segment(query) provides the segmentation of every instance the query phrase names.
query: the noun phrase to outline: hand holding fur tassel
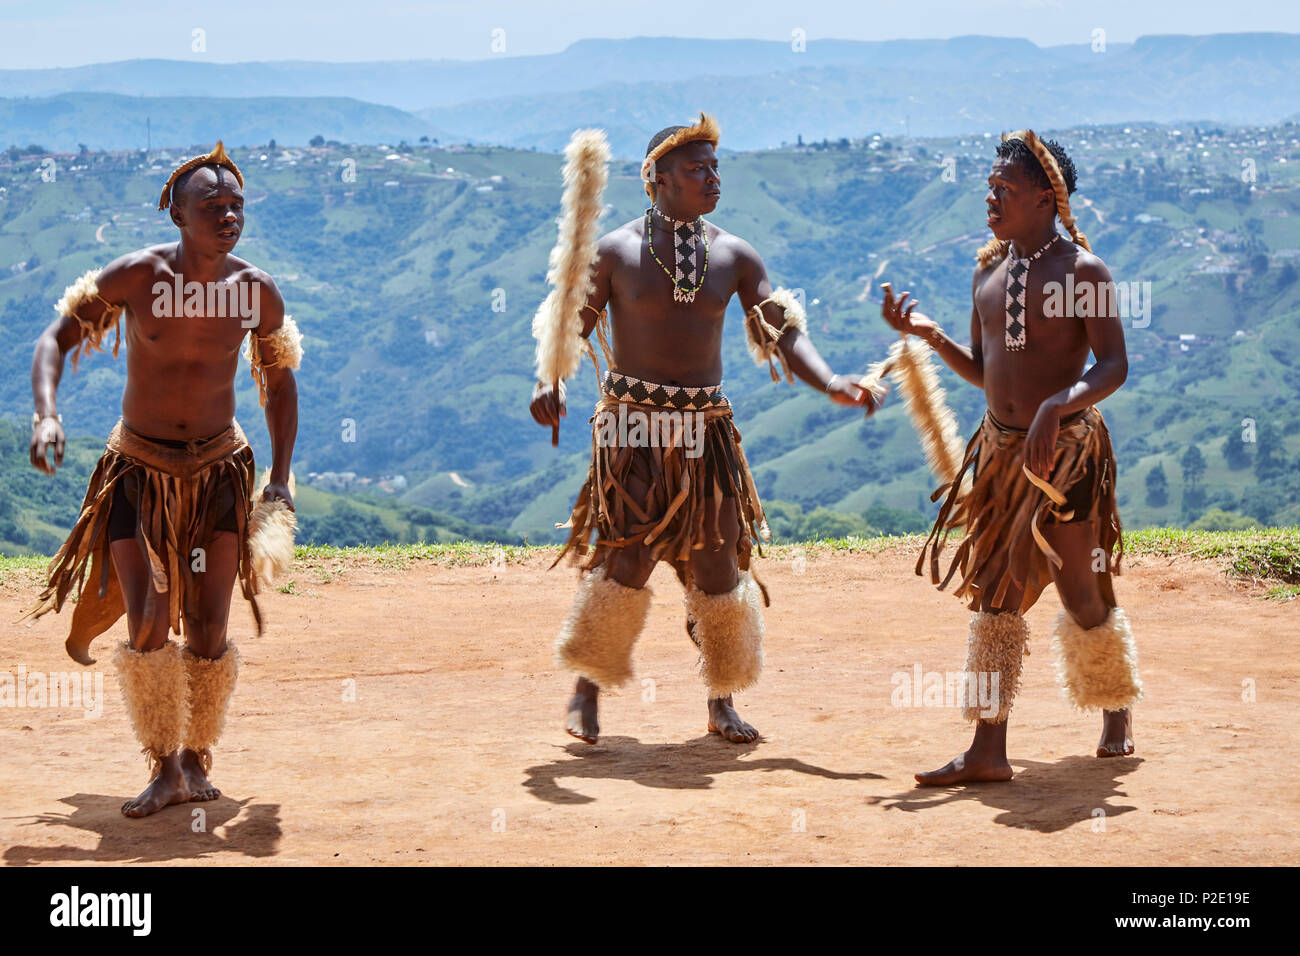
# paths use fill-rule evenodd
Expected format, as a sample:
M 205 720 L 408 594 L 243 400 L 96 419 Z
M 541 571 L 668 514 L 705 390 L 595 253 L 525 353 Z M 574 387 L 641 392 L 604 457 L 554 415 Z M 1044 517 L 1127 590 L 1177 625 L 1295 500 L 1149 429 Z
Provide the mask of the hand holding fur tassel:
M 923 342 L 903 336 L 892 345 L 887 360 L 873 365 L 858 383 L 874 395 L 885 389 L 883 379 L 889 375 L 899 386 L 910 418 L 920 437 L 928 466 L 941 482 L 951 482 L 959 470 L 963 458 L 962 445 L 955 418 L 945 400 L 946 393 L 940 385 L 930 357 L 932 349 Z
M 275 578 L 287 572 L 293 562 L 295 533 L 297 528 L 296 515 L 282 499 L 262 500 L 262 491 L 269 482 L 270 472 L 268 467 L 263 472 L 253 496 L 254 505 L 248 523 L 249 546 L 252 566 L 259 590 L 270 585 Z M 295 494 L 296 482 L 290 472 L 289 485 L 290 495 Z
M 592 275 L 597 256 L 596 225 L 603 212 L 603 193 L 608 177 L 609 148 L 603 131 L 598 129 L 576 130 L 565 150 L 566 161 L 563 171 L 564 190 L 557 242 L 550 255 L 547 279 L 553 288 L 534 316 L 532 330 L 537 343 L 536 366 L 539 381 L 559 387 L 559 383 L 576 372 L 587 344 L 582 335 L 583 321 L 580 313 L 593 287 Z M 558 425 L 553 432 L 552 445 L 558 444 Z

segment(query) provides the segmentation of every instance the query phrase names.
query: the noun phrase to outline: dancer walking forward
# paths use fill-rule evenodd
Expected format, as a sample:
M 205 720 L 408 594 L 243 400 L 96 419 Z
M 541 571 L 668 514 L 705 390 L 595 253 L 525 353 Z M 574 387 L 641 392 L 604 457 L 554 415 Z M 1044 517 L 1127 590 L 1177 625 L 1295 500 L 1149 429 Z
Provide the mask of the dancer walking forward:
M 593 422 L 592 465 L 572 512 L 566 553 L 588 556 L 576 601 L 556 643 L 559 659 L 580 675 L 568 709 L 567 732 L 589 743 L 598 740 L 597 701 L 600 689 L 624 684 L 632 675 L 631 650 L 645 622 L 651 595 L 646 583 L 657 561 L 672 563 L 686 590 L 687 631 L 699 649 L 708 702 L 708 729 L 733 742 L 753 742 L 759 732 L 737 714 L 731 695 L 756 683 L 761 669 L 765 591 L 749 570 L 754 537 L 767 537 L 766 523 L 726 396 L 720 391 L 723 316 L 734 294 L 746 309 L 751 355 L 777 378 L 776 363 L 840 405 L 875 407 L 873 399 L 853 378 L 833 374 L 807 337 L 804 313 L 789 290 L 772 290 L 762 260 L 748 243 L 701 218 L 719 203 L 718 126 L 703 113 L 695 125 L 666 127 L 650 140 L 642 170 L 652 208 L 600 239 L 593 288 L 583 309 L 582 337 L 596 330 L 608 364 Z M 534 389 L 530 410 L 540 424 L 555 427 L 565 410 L 563 396 L 547 381 Z M 611 349 L 606 333 L 606 307 L 613 312 Z
M 56 306 L 58 315 L 37 341 L 32 370 L 34 405 L 31 464 L 50 475 L 63 461 L 64 431 L 54 403 L 65 356 L 71 352 L 73 368 L 115 329 L 114 357 L 125 329 L 128 369 L 121 414 L 91 479 L 77 524 L 49 567 L 47 585 L 30 616 L 59 611 L 74 588 L 79 594 L 66 647 L 73 659 L 90 665 L 90 642 L 126 614 L 130 640 L 113 653 L 126 707 L 151 768 L 150 782 L 141 794 L 121 807 L 126 816 L 142 817 L 170 804 L 216 799 L 220 792 L 210 783 L 211 749 L 221 734 L 238 670 L 238 653 L 225 637 L 234 581 L 250 604 L 260 633 L 262 622 L 256 599 L 258 568 L 286 564 L 293 551 L 290 463 L 297 427 L 297 388 L 292 370 L 300 365 L 301 337 L 270 276 L 232 254 L 244 224 L 242 176 L 219 142 L 215 150 L 178 166 L 163 188 L 160 204 L 180 231 L 180 241 L 134 251 L 79 279 Z M 254 454 L 234 417 L 238 348 L 251 329 L 248 353 L 271 438 L 273 462 L 261 502 L 254 506 Z M 170 630 L 184 636 L 184 648 L 168 639 Z

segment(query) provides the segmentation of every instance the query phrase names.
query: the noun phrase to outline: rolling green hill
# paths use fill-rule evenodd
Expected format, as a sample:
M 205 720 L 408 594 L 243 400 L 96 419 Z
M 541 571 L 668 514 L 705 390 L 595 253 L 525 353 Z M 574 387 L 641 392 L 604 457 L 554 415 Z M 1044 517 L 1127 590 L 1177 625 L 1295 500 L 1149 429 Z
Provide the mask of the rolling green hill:
M 248 183 L 247 227 L 237 252 L 273 273 L 306 336 L 296 470 L 301 486 L 338 487 L 319 475 L 350 473 L 393 490 L 368 492 L 363 500 L 394 535 L 413 534 L 405 509 L 418 508 L 416 528 L 470 527 L 540 542 L 553 539 L 582 478 L 589 441 L 584 419 L 596 392 L 589 369 L 575 379 L 558 451 L 526 413 L 532 374 L 531 316 L 541 296 L 559 199 L 559 157 L 528 150 L 324 147 L 301 150 L 236 149 Z M 1129 383 L 1103 405 L 1119 455 L 1121 503 L 1128 526 L 1189 525 L 1216 509 L 1273 525 L 1300 520 L 1300 402 L 1296 355 L 1300 345 L 1300 128 L 1292 125 L 1243 129 L 1185 126 L 1085 127 L 1056 131 L 1080 166 L 1079 221 L 1119 282 L 1150 283 L 1150 311 L 1126 329 L 1131 362 Z M 877 281 L 916 291 L 926 311 L 962 339 L 966 336 L 973 251 L 983 239 L 982 184 L 993 149 L 980 138 L 824 142 L 726 157 L 723 202 L 711 219 L 756 245 L 774 283 L 805 290 L 814 341 L 838 371 L 860 370 L 883 355 L 893 335 L 878 318 Z M 31 346 L 64 286 L 83 271 L 143 244 L 173 240 L 176 232 L 154 207 L 159 184 L 180 154 L 94 153 L 60 161 L 51 182 L 40 176 L 47 156 L 0 154 L 0 322 L 20 346 L 0 353 L 0 413 L 27 429 Z M 868 422 L 804 388 L 774 384 L 747 359 L 738 307 L 733 307 L 724 344 L 726 383 L 760 488 L 785 534 L 806 534 L 836 514 L 875 530 L 906 530 L 907 518 L 933 514 L 921 453 L 898 401 Z M 122 365 L 97 355 L 62 381 L 60 403 L 70 434 L 99 442 L 117 417 Z M 629 220 L 645 208 L 634 165 L 620 162 L 611 170 L 608 227 Z M 239 415 L 262 462 L 269 451 L 251 380 L 240 374 Z M 982 414 L 982 394 L 944 371 L 943 379 L 964 433 Z M 12 514 L 36 510 L 38 486 L 5 482 L 0 491 Z M 27 530 L 56 534 L 66 512 L 40 511 Z M 1204 470 L 1185 478 L 1181 462 L 1194 445 Z M 1147 482 L 1158 465 L 1165 475 L 1163 494 Z M 356 442 L 343 441 L 346 419 L 355 422 Z

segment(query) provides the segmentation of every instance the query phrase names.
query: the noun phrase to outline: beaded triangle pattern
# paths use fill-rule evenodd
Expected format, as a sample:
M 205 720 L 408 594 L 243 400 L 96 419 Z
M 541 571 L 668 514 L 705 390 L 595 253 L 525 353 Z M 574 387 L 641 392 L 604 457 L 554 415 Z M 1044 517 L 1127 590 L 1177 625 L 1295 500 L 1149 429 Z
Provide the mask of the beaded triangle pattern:
M 646 228 L 651 254 L 672 280 L 674 301 L 692 303 L 703 282 L 708 266 L 708 239 L 704 221 L 701 217 L 693 221 L 680 221 L 664 215 L 656 205 L 647 210 Z M 658 215 L 670 228 L 673 238 L 674 269 L 670 272 L 655 251 L 653 236 L 653 213 Z M 704 251 L 703 267 L 697 271 L 701 243 Z
M 1031 256 L 1024 258 L 1017 258 L 1008 250 L 1008 264 L 1006 294 L 1006 312 L 1005 347 L 1010 351 L 1019 351 L 1024 349 L 1026 342 L 1026 327 L 1023 320 L 1026 309 L 1027 276 L 1030 264 L 1041 256 L 1059 237 L 1055 236 Z
M 601 387 L 604 393 L 620 401 L 630 401 L 641 404 L 650 404 L 680 410 L 699 410 L 729 406 L 729 401 L 721 390 L 721 386 L 683 387 L 652 383 L 608 370 Z

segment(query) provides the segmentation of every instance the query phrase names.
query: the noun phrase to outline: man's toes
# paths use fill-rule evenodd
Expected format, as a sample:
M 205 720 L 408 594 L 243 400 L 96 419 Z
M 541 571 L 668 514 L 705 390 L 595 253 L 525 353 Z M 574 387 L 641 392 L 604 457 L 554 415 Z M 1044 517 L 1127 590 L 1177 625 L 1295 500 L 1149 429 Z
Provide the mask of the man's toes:
M 565 728 L 569 734 L 574 737 L 590 744 L 595 743 L 597 739 L 597 735 L 579 726 L 571 725 Z

